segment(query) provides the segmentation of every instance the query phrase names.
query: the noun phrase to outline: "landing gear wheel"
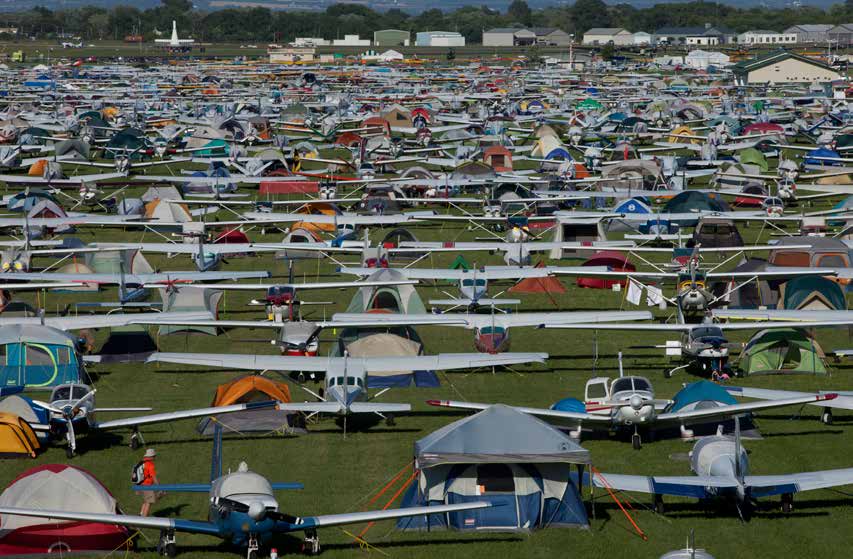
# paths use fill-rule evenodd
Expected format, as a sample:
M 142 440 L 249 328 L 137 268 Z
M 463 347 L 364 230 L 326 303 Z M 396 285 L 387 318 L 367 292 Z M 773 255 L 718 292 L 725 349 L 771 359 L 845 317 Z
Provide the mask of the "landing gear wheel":
M 396 421 L 394 416 L 392 414 L 388 414 L 385 420 L 386 424 L 388 427 L 392 427 L 396 425 Z
M 177 548 L 176 544 L 172 543 L 167 543 L 163 548 L 162 556 L 173 558 L 177 556 Z
M 632 435 L 632 445 L 635 450 L 640 450 L 642 445 L 642 441 L 640 435 L 636 433 Z
M 665 515 L 665 508 L 662 496 L 655 494 L 654 497 L 654 509 L 657 514 L 661 515 Z
M 833 423 L 833 415 L 831 409 L 824 409 L 824 410 L 821 416 L 821 422 L 826 425 L 832 425 Z
M 793 494 L 787 493 L 782 495 L 781 502 L 781 509 L 784 514 L 790 514 L 793 510 Z
M 140 442 L 138 437 L 135 433 L 131 435 L 130 443 L 130 447 L 132 450 L 136 450 L 140 448 Z
M 66 456 L 69 460 L 70 459 L 74 458 L 75 454 L 74 450 L 72 448 L 68 447 L 67 446 L 65 450 Z
M 672 378 L 673 374 L 673 371 L 668 369 L 665 369 L 663 374 L 666 379 Z
M 258 559 L 258 553 L 256 550 L 252 550 L 247 553 L 247 559 Z
M 316 531 L 310 531 L 305 533 L 305 537 L 303 541 L 302 550 L 304 554 L 309 555 L 316 555 L 320 553 L 320 543 Z

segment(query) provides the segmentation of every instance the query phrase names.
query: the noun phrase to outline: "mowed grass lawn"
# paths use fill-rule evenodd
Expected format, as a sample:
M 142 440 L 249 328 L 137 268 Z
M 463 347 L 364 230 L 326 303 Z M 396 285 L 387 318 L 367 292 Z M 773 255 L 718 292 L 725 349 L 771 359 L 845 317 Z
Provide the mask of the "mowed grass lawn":
M 662 343 L 669 337 L 657 334 L 519 329 L 512 331 L 512 350 L 549 352 L 548 364 L 522 366 L 509 370 L 441 373 L 440 389 L 399 389 L 383 395 L 382 400 L 412 403 L 413 413 L 399 416 L 393 428 L 381 423 L 343 435 L 332 418 L 311 424 L 307 436 L 228 436 L 224 452 L 225 468 L 236 468 L 241 459 L 271 480 L 304 482 L 305 490 L 278 493 L 279 503 L 289 513 L 305 515 L 364 510 L 368 499 L 412 460 L 414 441 L 467 414 L 428 407 L 423 401 L 436 397 L 545 407 L 566 396 L 582 398 L 585 381 L 594 376 L 617 376 L 617 352 L 624 351 L 625 373 L 648 376 L 660 397 L 671 397 L 683 384 L 697 379 L 681 374 L 667 380 L 661 372 L 672 366 L 657 349 L 631 349 Z M 698 543 L 718 557 L 847 557 L 853 545 L 851 499 L 843 490 L 797 494 L 792 515 L 778 513 L 778 500 L 764 501 L 752 521 L 742 524 L 733 508 L 707 509 L 692 500 L 669 499 L 665 517 L 651 512 L 649 496 L 632 496 L 633 517 L 649 538 L 643 542 L 610 498 L 597 490 L 595 513 L 588 530 L 550 529 L 527 535 L 446 532 L 438 533 L 396 533 L 391 522 L 376 524 L 365 536 L 376 550 L 364 552 L 342 529 L 322 529 L 323 557 L 350 557 L 375 554 L 399 558 L 590 557 L 630 558 L 653 557 L 682 546 L 690 530 L 695 529 Z M 834 426 L 819 423 L 819 408 L 791 409 L 759 414 L 758 423 L 764 440 L 747 441 L 753 474 L 769 474 L 852 467 L 853 414 L 837 414 Z M 216 386 L 242 373 L 171 365 L 92 365 L 100 406 L 153 406 L 157 412 L 210 405 Z M 603 437 L 583 440 L 598 470 L 615 473 L 689 475 L 684 456 L 692 446 L 677 439 L 651 441 L 635 452 L 625 439 Z M 163 484 L 208 481 L 211 441 L 195 433 L 195 420 L 143 428 L 146 442 L 158 450 L 158 474 Z M 124 511 L 136 515 L 141 501 L 130 488 L 130 469 L 142 456 L 128 448 L 129 432 L 81 439 L 80 455 L 70 462 L 90 471 L 114 493 Z M 216 337 L 178 334 L 158 339 L 163 351 L 276 354 L 269 331 L 238 329 Z M 521 310 L 614 310 L 622 305 L 622 293 L 577 288 L 572 279 L 562 279 L 568 291 L 561 295 L 521 295 Z M 738 381 L 753 386 L 798 390 L 849 389 L 849 363 L 831 363 L 831 376 L 762 376 Z M 419 327 L 427 353 L 473 351 L 473 332 L 447 327 Z M 202 519 L 207 515 L 207 496 L 172 494 L 154 506 L 155 515 Z M 208 536 L 177 535 L 181 557 L 234 557 L 240 555 Z M 329 290 L 301 293 L 305 301 L 333 301 L 329 306 L 304 306 L 308 318 L 323 318 L 346 308 L 354 292 Z M 0 466 L 0 487 L 34 465 L 67 462 L 61 444 L 40 454 L 35 460 L 6 460 Z M 227 293 L 220 317 L 262 320 L 263 308 L 246 306 L 247 301 L 262 294 Z M 224 269 L 267 269 L 281 281 L 287 280 L 285 263 L 270 256 L 230 258 Z M 420 226 L 413 230 L 420 240 L 471 239 L 481 235 L 456 224 Z M 336 263 L 327 259 L 297 261 L 295 281 L 334 280 Z M 117 291 L 109 289 L 97 294 L 48 294 L 46 305 L 49 313 L 75 300 L 114 300 Z M 83 240 L 159 240 L 152 234 L 95 229 L 78 233 Z M 826 351 L 853 346 L 848 331 L 818 331 L 818 338 Z M 149 256 L 153 266 L 165 269 L 192 269 L 189 259 Z M 158 532 L 145 530 L 137 557 L 154 557 Z M 419 286 L 423 301 L 456 291 L 453 286 Z M 299 539 L 293 536 L 278 543 L 279 552 L 299 552 Z M 250 232 L 252 240 L 271 241 L 282 239 L 278 231 Z M 466 255 L 479 264 L 502 264 L 500 255 Z M 447 267 L 455 255 L 443 255 L 419 264 Z M 754 242 L 760 226 L 754 222 L 741 229 L 748 242 Z M 292 385 L 294 400 L 312 399 L 307 393 Z M 323 354 L 336 333 L 324 332 Z M 387 231 L 371 230 L 371 240 L 378 242 Z M 381 508 L 393 490 L 372 505 Z M 509 285 L 493 285 L 493 294 Z M 749 339 L 746 334 L 733 336 L 738 341 Z M 347 528 L 359 534 L 361 525 Z M 34 302 L 35 294 L 21 297 Z M 354 256 L 339 260 L 354 263 Z M 107 333 L 98 332 L 99 343 Z

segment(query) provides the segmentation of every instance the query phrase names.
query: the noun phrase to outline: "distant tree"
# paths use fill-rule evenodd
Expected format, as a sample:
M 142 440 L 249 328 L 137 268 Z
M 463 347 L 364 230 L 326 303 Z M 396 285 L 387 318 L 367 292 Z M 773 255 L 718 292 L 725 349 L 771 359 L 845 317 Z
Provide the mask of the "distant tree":
M 612 43 L 609 42 L 603 46 L 600 52 L 600 55 L 602 59 L 607 61 L 612 59 L 615 53 L 615 49 Z
M 591 28 L 600 27 L 609 27 L 611 24 L 611 18 L 606 4 L 601 0 L 577 0 L 571 10 L 578 31 L 584 32 Z
M 525 0 L 514 0 L 508 7 L 507 14 L 512 18 L 513 22 L 517 22 L 526 25 L 530 25 L 532 18 L 532 11 Z

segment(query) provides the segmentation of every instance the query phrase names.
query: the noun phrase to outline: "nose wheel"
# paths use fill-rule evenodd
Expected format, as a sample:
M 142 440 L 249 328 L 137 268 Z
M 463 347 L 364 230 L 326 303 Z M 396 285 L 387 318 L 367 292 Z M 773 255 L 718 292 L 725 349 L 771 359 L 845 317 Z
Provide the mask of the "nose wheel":
M 320 553 L 320 543 L 319 538 L 316 531 L 305 531 L 305 537 L 303 541 L 302 550 L 306 555 L 316 555 Z
M 177 555 L 177 549 L 175 535 L 174 531 L 162 531 L 160 537 L 157 548 L 158 553 L 163 556 L 172 558 Z
M 642 441 L 641 437 L 639 433 L 635 431 L 635 432 L 632 436 L 632 446 L 634 450 L 640 450 L 642 446 Z
M 256 534 L 250 534 L 249 536 L 247 550 L 247 559 L 258 559 L 259 551 L 259 546 L 257 536 Z

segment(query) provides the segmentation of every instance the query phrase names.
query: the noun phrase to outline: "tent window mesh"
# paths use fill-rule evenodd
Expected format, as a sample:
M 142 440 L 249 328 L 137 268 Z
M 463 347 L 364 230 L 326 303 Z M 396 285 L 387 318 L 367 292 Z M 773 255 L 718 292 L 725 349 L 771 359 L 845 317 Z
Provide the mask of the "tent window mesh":
M 485 464 L 477 466 L 477 485 L 481 487 L 483 492 L 488 493 L 502 492 L 511 493 L 515 490 L 512 471 L 506 464 Z

